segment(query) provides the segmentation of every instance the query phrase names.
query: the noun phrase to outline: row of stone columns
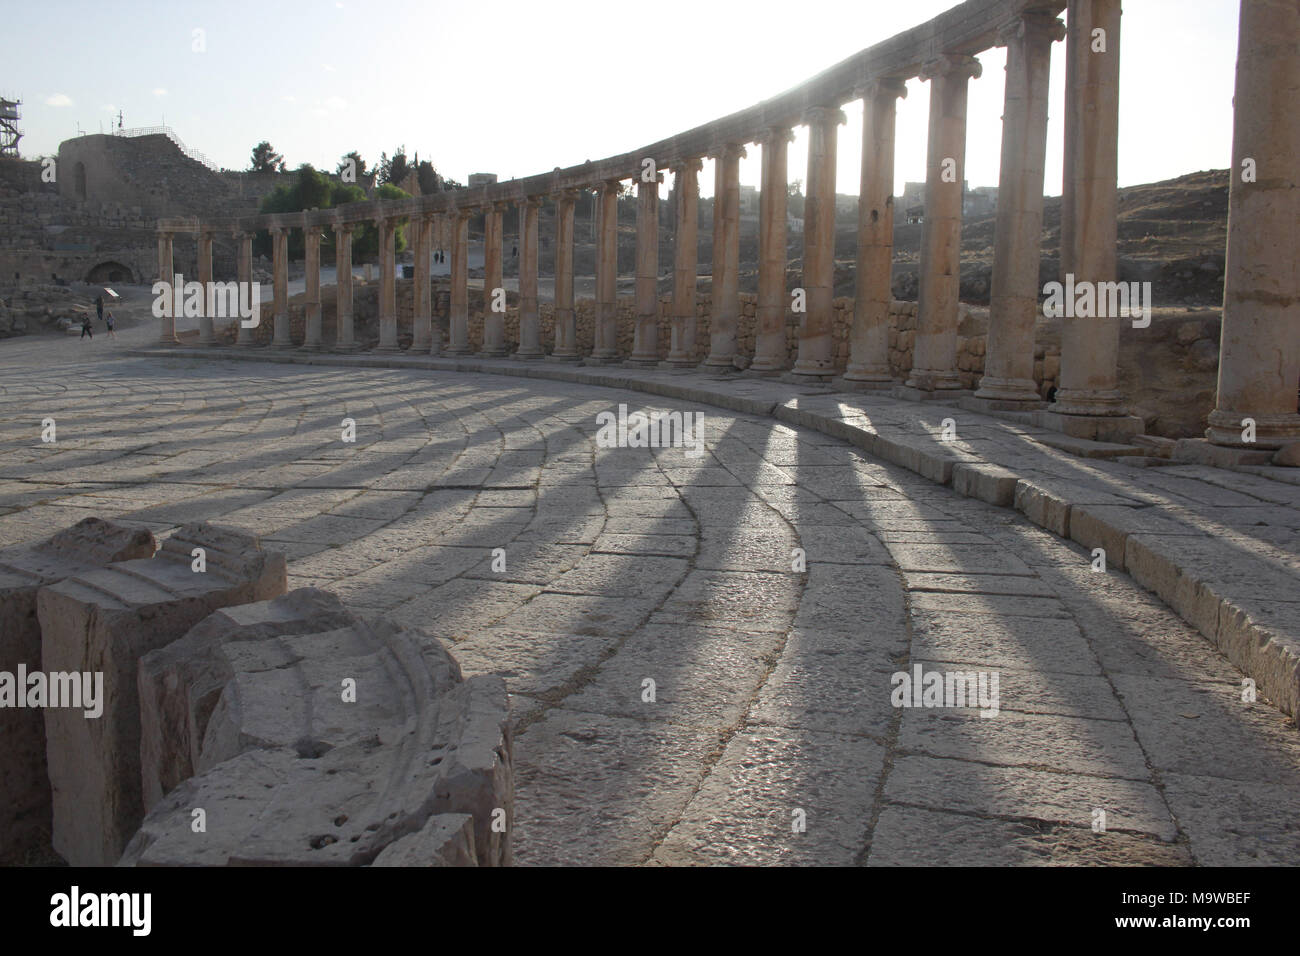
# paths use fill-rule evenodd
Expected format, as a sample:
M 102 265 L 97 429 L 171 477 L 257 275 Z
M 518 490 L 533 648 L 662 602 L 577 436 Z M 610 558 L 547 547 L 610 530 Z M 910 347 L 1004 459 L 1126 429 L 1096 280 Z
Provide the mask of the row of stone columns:
M 1002 25 L 997 41 L 1007 49 L 1002 142 L 989 327 L 984 374 L 972 400 L 989 410 L 1042 408 L 1033 373 L 1039 281 L 1051 45 L 1067 38 L 1065 185 L 1062 207 L 1061 272 L 1094 284 L 1116 280 L 1119 43 L 1121 0 L 1069 0 L 1069 30 L 1051 13 L 1030 9 Z M 1270 0 L 1243 0 L 1234 156 L 1268 164 L 1271 177 L 1247 184 L 1234 177 L 1219 400 L 1209 437 L 1233 444 L 1242 418 L 1253 412 L 1268 442 L 1300 436 L 1295 407 L 1300 344 L 1296 315 L 1296 118 L 1287 98 L 1296 91 L 1296 9 Z M 974 56 L 946 53 L 924 64 L 919 76 L 931 84 L 918 316 L 912 369 L 902 393 L 915 398 L 954 397 L 962 387 L 956 364 L 968 87 L 983 71 Z M 896 101 L 907 94 L 903 78 L 880 77 L 853 91 L 865 106 L 857 234 L 856 297 L 844 385 L 857 388 L 896 387 L 889 363 Z M 800 119 L 809 129 L 800 333 L 791 378 L 821 381 L 833 375 L 833 309 L 837 127 L 845 121 L 837 103 L 810 107 Z M 787 154 L 792 125 L 776 124 L 763 131 L 756 348 L 749 369 L 758 375 L 784 372 L 787 364 L 786 321 L 793 305 L 786 289 Z M 739 165 L 746 144 L 723 141 L 710 154 L 715 161 L 710 338 L 705 367 L 731 367 L 736 361 L 739 306 Z M 1117 379 L 1119 318 L 1063 318 L 1061 373 L 1054 413 L 1101 421 L 1127 415 Z M 695 364 L 699 157 L 674 162 L 676 227 L 668 368 Z M 634 343 L 628 365 L 658 365 L 659 168 L 638 181 Z M 588 364 L 618 362 L 617 277 L 618 178 L 596 182 L 595 343 Z M 555 325 L 553 360 L 578 360 L 573 297 L 574 210 L 579 190 L 566 189 L 556 194 Z M 542 358 L 537 294 L 538 214 L 542 196 L 520 201 L 519 358 Z M 507 355 L 503 287 L 503 214 L 508 204 L 496 201 L 485 208 L 485 304 L 482 355 Z M 468 221 L 477 209 L 453 207 L 447 214 L 451 227 L 450 355 L 468 355 Z M 431 214 L 419 219 L 415 232 L 415 317 L 412 349 L 437 353 L 441 345 L 431 328 Z M 380 352 L 397 350 L 393 218 L 380 218 Z M 356 348 L 351 319 L 351 224 L 337 224 L 340 350 Z M 286 229 L 275 228 L 274 235 L 274 346 L 288 346 Z M 318 232 L 307 231 L 307 349 L 321 348 Z M 211 231 L 200 232 L 200 281 L 211 280 Z M 1265 248 L 1257 241 L 1259 221 L 1290 240 Z M 171 276 L 171 234 L 160 235 L 159 270 Z M 247 276 L 251 236 L 241 237 L 240 278 Z M 203 321 L 199 340 L 214 342 L 210 320 Z M 175 341 L 174 326 L 164 325 L 163 340 Z

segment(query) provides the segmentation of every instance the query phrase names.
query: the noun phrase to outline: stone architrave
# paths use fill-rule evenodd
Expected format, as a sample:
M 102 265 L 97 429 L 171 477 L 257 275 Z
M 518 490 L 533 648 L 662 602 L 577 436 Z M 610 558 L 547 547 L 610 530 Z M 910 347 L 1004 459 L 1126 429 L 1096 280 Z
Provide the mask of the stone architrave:
M 153 556 L 157 544 L 148 529 L 127 527 L 92 516 L 40 543 L 0 551 L 0 673 L 15 675 L 15 690 L 26 693 L 30 684 L 18 675 L 44 673 L 40 630 L 36 614 L 38 589 L 109 564 Z M 40 849 L 51 829 L 51 794 L 46 762 L 45 725 L 42 708 L 19 705 L 0 696 L 0 864 L 20 862 L 26 853 Z
M 701 365 L 709 367 L 734 367 L 736 355 L 739 312 L 739 160 L 747 154 L 743 145 L 731 143 L 723 146 L 714 153 L 715 165 L 714 219 L 713 232 L 710 331 L 710 352 Z
M 351 352 L 357 350 L 353 306 L 353 264 L 352 249 L 354 225 L 350 223 L 338 222 L 332 226 L 335 233 L 336 255 L 336 337 L 334 352 Z
M 398 224 L 396 218 L 382 217 L 376 223 L 379 235 L 379 339 L 375 352 L 400 352 L 397 331 L 395 238 Z
M 529 197 L 518 205 L 520 229 L 518 279 L 519 291 L 519 346 L 513 357 L 517 359 L 529 360 L 542 358 L 538 289 L 538 240 L 541 199 L 537 197 Z
M 304 265 L 305 287 L 305 311 L 304 340 L 301 348 L 305 351 L 321 351 L 323 343 L 323 335 L 321 311 L 320 276 L 320 255 L 321 235 L 319 227 L 308 223 L 304 229 L 305 260 Z
M 579 194 L 578 190 L 563 190 L 556 195 L 556 219 L 554 329 L 555 339 L 552 353 L 548 358 L 555 361 L 572 361 L 579 358 L 576 336 L 576 324 L 574 312 L 573 254 L 574 250 L 574 225 L 576 205 Z
M 925 392 L 961 389 L 962 383 L 957 371 L 957 336 L 960 277 L 960 251 L 964 184 L 968 89 L 969 80 L 980 76 L 983 68 L 975 57 L 947 55 L 925 64 L 921 77 L 931 82 L 927 166 L 918 309 L 913 366 L 906 385 Z
M 174 262 L 173 233 L 169 231 L 161 231 L 158 235 L 158 281 L 164 284 L 168 300 L 161 319 L 161 324 L 159 344 L 167 346 L 179 345 L 180 341 L 176 333 L 175 314 L 176 291 L 172 287 L 175 281 Z
M 674 219 L 675 223 L 672 316 L 670 351 L 663 366 L 671 368 L 688 368 L 696 365 L 695 351 L 697 332 L 698 225 L 699 173 L 702 167 L 701 159 L 691 158 L 674 164 Z
M 274 325 L 272 347 L 279 348 L 287 348 L 292 345 L 290 319 L 288 308 L 288 228 L 280 226 L 271 227 L 273 251 Z
M 634 341 L 632 354 L 625 364 L 635 367 L 656 367 L 659 362 L 658 337 L 659 306 L 657 289 L 659 255 L 658 225 L 659 213 L 659 185 L 663 177 L 656 169 L 650 182 L 646 182 L 643 176 L 637 176 L 637 220 Z
M 1065 27 L 1057 17 L 1039 12 L 1028 12 L 1012 20 L 999 32 L 999 40 L 1007 49 L 1007 57 L 999 188 L 997 200 L 994 261 L 985 367 L 976 398 L 1035 405 L 1041 400 L 1033 376 L 1035 329 L 1038 307 L 1044 179 L 1048 112 L 1047 103 L 1052 43 L 1065 37 Z
M 502 202 L 494 202 L 487 208 L 484 220 L 484 284 L 483 345 L 481 354 L 486 357 L 504 357 L 508 351 L 505 338 L 505 308 L 503 266 L 503 214 L 509 204 Z M 501 312 L 492 307 L 500 301 Z
M 784 369 L 787 362 L 786 318 L 789 304 L 786 293 L 788 182 L 788 145 L 795 138 L 790 126 L 778 125 L 767 128 L 761 139 L 762 159 L 760 202 L 759 272 L 756 317 L 755 355 L 747 371 L 754 373 L 772 374 Z
M 1300 163 L 1300 115 L 1296 114 L 1300 85 L 1300 6 L 1264 0 L 1241 0 L 1234 105 L 1233 163 L 1230 176 L 1227 255 L 1216 408 L 1211 412 L 1206 437 L 1216 444 L 1268 449 L 1300 441 L 1300 417 L 1297 413 L 1297 383 L 1300 379 L 1300 205 L 1297 168 Z M 1244 441 L 1247 418 L 1254 423 L 1254 444 Z
M 446 841 L 424 832 L 424 839 L 409 840 L 438 816 L 463 813 L 472 819 L 473 842 L 452 840 L 460 854 L 475 853 L 477 865 L 507 865 L 511 859 L 510 832 L 513 828 L 512 748 L 505 683 L 495 674 L 462 679 L 459 667 L 436 637 L 380 619 L 368 623 L 347 611 L 333 594 L 302 588 L 275 600 L 217 611 L 177 641 L 144 657 L 140 666 L 145 792 L 155 799 L 139 833 L 122 858 L 125 865 L 366 865 L 392 847 L 388 862 L 441 856 Z M 191 839 L 191 810 L 198 805 L 224 824 L 201 840 Z
M 285 592 L 286 574 L 284 555 L 262 551 L 256 537 L 199 523 L 179 528 L 152 558 L 124 562 L 78 574 L 38 591 L 37 610 L 42 642 L 42 665 L 48 672 L 102 672 L 102 716 L 89 719 L 80 709 L 45 709 L 46 748 L 53 795 L 53 846 L 72 866 L 103 866 L 115 863 L 142 820 L 140 725 L 137 673 L 139 659 L 148 652 L 171 643 L 219 607 L 269 599 Z M 203 571 L 198 570 L 196 549 L 202 549 Z
M 470 354 L 468 330 L 468 222 L 472 210 L 453 208 L 450 212 L 451 236 L 449 342 L 444 354 L 459 356 Z
M 845 114 L 837 108 L 819 106 L 811 109 L 804 115 L 809 131 L 809 144 L 804 222 L 804 255 L 803 282 L 806 309 L 801 322 L 798 356 L 791 372 L 792 376 L 824 379 L 833 374 L 833 324 L 836 159 L 837 147 L 837 126 L 845 122 Z
M 241 289 L 240 296 L 242 301 L 252 302 L 252 252 L 253 234 L 236 229 L 234 236 L 238 246 L 237 259 L 237 278 Z M 244 326 L 245 318 L 241 315 L 237 320 L 237 333 L 236 346 L 249 347 L 255 345 L 256 328 L 260 321 L 260 294 L 259 296 L 259 312 L 248 319 L 254 325 Z
M 618 359 L 617 329 L 617 275 L 618 271 L 617 236 L 618 197 L 621 186 L 619 179 L 597 183 L 597 220 L 595 334 L 593 352 L 585 359 L 586 364 L 608 364 Z
M 199 331 L 198 344 L 206 346 L 218 345 L 214 330 L 213 316 L 210 312 L 210 308 L 214 303 L 212 298 L 213 268 L 213 231 L 207 227 L 201 227 L 198 234 L 197 250 L 198 256 L 198 280 L 203 291 L 203 301 L 202 312 L 199 318 Z
M 879 78 L 858 91 L 864 102 L 863 137 L 858 215 L 858 235 L 854 318 L 850 336 L 850 357 L 842 381 L 857 389 L 889 387 L 895 384 L 889 361 L 890 310 L 892 298 L 892 260 L 893 254 L 895 139 L 897 100 L 908 95 L 904 81 L 893 78 Z

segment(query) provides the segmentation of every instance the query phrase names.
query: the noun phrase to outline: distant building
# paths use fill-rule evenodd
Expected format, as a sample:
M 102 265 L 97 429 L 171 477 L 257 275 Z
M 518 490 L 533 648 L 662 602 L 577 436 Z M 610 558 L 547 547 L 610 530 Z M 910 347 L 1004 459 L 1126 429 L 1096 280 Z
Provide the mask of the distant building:
M 475 173 L 469 175 L 467 184 L 469 188 L 490 185 L 498 183 L 498 175 L 491 173 Z
M 739 213 L 743 216 L 759 215 L 759 194 L 757 188 L 753 186 L 741 185 L 739 189 Z
M 987 186 L 971 189 L 968 183 L 963 180 L 963 217 L 975 217 L 992 215 L 996 209 L 998 187 Z M 926 183 L 922 182 L 906 182 L 902 197 L 896 199 L 896 207 L 904 211 L 905 220 L 909 225 L 924 222 L 925 192 Z

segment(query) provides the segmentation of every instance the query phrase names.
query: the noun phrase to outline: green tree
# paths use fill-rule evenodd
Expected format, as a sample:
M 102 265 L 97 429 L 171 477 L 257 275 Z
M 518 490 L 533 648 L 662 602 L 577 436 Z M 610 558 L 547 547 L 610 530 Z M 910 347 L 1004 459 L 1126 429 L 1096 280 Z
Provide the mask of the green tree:
M 251 156 L 251 172 L 284 172 L 286 168 L 283 156 L 275 151 L 269 142 L 264 140 L 253 148 Z

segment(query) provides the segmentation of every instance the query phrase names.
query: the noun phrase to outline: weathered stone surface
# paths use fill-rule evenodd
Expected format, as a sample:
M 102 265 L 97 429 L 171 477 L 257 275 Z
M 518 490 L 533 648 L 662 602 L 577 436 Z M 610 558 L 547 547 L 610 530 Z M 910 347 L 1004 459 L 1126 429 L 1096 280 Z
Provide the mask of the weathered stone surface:
M 145 720 L 146 790 L 157 793 L 191 767 L 197 774 L 180 782 L 154 805 L 121 861 L 137 865 L 366 865 L 396 842 L 418 835 L 439 814 L 468 814 L 473 820 L 473 841 L 433 829 L 390 855 L 388 862 L 443 855 L 448 865 L 470 850 L 480 865 L 506 865 L 511 859 L 509 828 L 513 813 L 509 711 L 504 681 L 492 675 L 462 680 L 459 667 L 436 638 L 381 618 L 369 623 L 349 613 L 330 593 L 304 588 L 276 600 L 213 614 L 180 640 L 141 661 L 140 687 L 149 715 Z M 208 832 L 195 835 L 190 824 L 196 807 L 207 813 Z
M 37 595 L 39 588 L 110 563 L 150 557 L 157 547 L 152 533 L 144 528 L 131 528 L 91 516 L 37 544 L 0 551 L 0 670 L 16 676 L 21 665 L 29 673 L 42 670 L 41 636 L 37 615 Z M 51 824 L 51 797 L 46 765 L 45 727 L 42 709 L 4 706 L 0 708 L 0 862 L 11 861 L 48 842 Z
M 172 642 L 218 607 L 270 598 L 284 592 L 286 577 L 284 556 L 263 551 L 255 537 L 198 523 L 180 528 L 153 558 L 130 561 L 78 574 L 38 592 L 38 605 L 44 668 L 53 671 L 103 672 L 104 713 L 98 719 L 87 719 L 80 710 L 46 710 L 45 719 L 50 780 L 53 793 L 54 848 L 73 865 L 106 865 L 114 863 L 142 818 L 140 763 L 140 718 L 136 679 L 137 662 L 146 652 Z M 194 571 L 192 552 L 197 547 L 205 550 L 206 571 Z
M 468 814 L 439 814 L 431 817 L 421 830 L 394 842 L 381 852 L 372 865 L 387 867 L 405 867 L 426 866 L 431 867 L 458 866 L 477 867 L 478 863 L 474 843 L 474 818 Z

